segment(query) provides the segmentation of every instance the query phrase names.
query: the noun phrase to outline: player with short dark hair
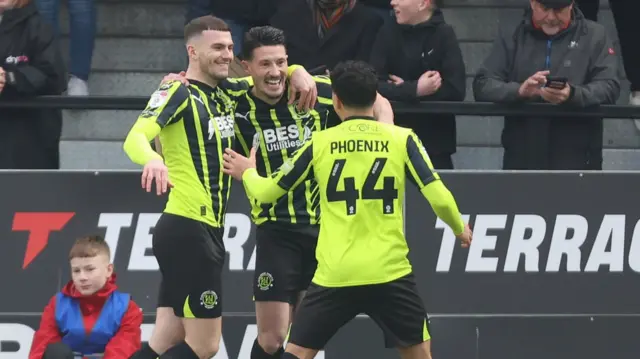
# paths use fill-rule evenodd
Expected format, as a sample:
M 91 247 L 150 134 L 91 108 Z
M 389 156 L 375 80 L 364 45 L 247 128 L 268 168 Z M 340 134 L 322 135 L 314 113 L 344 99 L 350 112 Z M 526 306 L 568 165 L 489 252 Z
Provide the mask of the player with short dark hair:
M 141 359 L 170 358 L 209 358 L 217 353 L 221 334 L 222 294 L 221 277 L 225 259 L 225 249 L 223 239 L 224 221 L 231 182 L 231 178 L 222 172 L 222 156 L 226 148 L 231 148 L 235 142 L 234 112 L 238 99 L 249 89 L 250 81 L 228 79 L 230 63 L 233 59 L 233 43 L 229 28 L 224 21 L 212 16 L 204 16 L 193 20 L 186 25 L 184 31 L 189 64 L 186 74 L 188 85 L 173 81 L 161 84 L 136 122 L 125 140 L 124 149 L 133 162 L 143 165 L 142 186 L 149 192 L 155 179 L 157 195 L 165 194 L 170 187 L 169 200 L 153 232 L 153 251 L 162 274 L 155 328 L 150 341 L 136 356 Z M 305 70 L 292 67 L 287 69 L 292 78 L 298 77 L 298 86 L 312 80 Z M 159 135 L 163 156 L 153 150 L 149 142 Z
M 403 358 L 430 359 L 430 338 L 427 315 L 417 290 L 408 256 L 408 249 L 403 230 L 403 206 L 405 183 L 407 178 L 418 186 L 438 217 L 448 224 L 466 248 L 472 239 L 471 229 L 464 224 L 454 199 L 433 168 L 427 153 L 412 130 L 373 121 L 373 107 L 377 94 L 377 80 L 374 70 L 366 63 L 349 61 L 339 64 L 331 73 L 334 109 L 343 122 L 337 126 L 317 133 L 270 177 L 262 177 L 255 169 L 255 148 L 248 159 L 228 148 L 224 157 L 225 173 L 242 180 L 249 196 L 265 203 L 270 203 L 300 185 L 311 173 L 318 183 L 322 221 L 316 252 L 318 267 L 293 323 L 289 343 L 282 358 L 313 358 L 342 326 L 361 313 L 365 313 L 384 330 L 386 346 L 398 348 Z
M 258 334 L 251 353 L 251 359 L 279 358 L 295 309 L 311 281 L 317 265 L 315 251 L 319 230 L 319 195 L 317 183 L 311 178 L 272 203 L 266 203 L 250 198 L 252 220 L 257 225 L 256 236 L 256 264 L 253 286 Z M 323 130 L 338 123 L 332 105 L 330 80 L 325 77 L 314 77 L 318 93 L 318 102 L 308 111 L 297 111 L 295 104 L 289 104 L 292 94 L 287 95 L 288 85 L 286 81 L 287 57 L 284 33 L 279 29 L 269 26 L 251 28 L 246 34 L 243 47 L 243 65 L 253 80 L 254 87 L 238 100 L 235 121 L 238 151 L 248 156 L 251 148 L 257 147 L 257 172 L 264 176 L 270 176 L 311 138 L 312 133 Z M 383 120 L 386 114 L 380 113 Z

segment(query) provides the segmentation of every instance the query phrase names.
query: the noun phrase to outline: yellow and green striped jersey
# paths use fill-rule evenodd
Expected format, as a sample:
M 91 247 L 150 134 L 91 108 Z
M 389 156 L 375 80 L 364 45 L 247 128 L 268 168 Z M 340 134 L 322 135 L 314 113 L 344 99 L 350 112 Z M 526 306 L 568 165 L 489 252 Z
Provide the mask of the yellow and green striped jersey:
M 182 216 L 203 222 L 214 227 L 223 227 L 231 181 L 231 177 L 222 172 L 223 154 L 226 148 L 231 148 L 235 142 L 234 116 L 237 99 L 245 94 L 252 83 L 250 79 L 225 79 L 214 88 L 206 84 L 190 79 L 188 88 L 178 81 L 162 84 L 152 96 L 146 108 L 138 118 L 125 141 L 124 150 L 134 162 L 143 165 L 150 159 L 160 157 L 149 147 L 149 141 L 159 135 L 165 163 L 168 169 L 169 178 L 174 187 L 170 191 L 169 196 L 164 212 Z
M 426 151 L 413 130 L 377 122 L 372 118 L 348 118 L 340 125 L 313 134 L 312 138 L 274 173 L 269 177 L 260 176 L 253 168 L 243 174 L 244 186 L 252 197 L 267 203 L 275 200 L 305 182 L 311 173 L 316 180 L 319 188 L 322 217 L 316 255 L 319 264 L 312 282 L 325 287 L 339 287 L 387 283 L 413 272 L 407 256 L 409 251 L 403 231 L 403 201 L 406 179 L 413 181 L 429 201 L 436 214 L 458 234 L 463 232 L 464 224 L 453 197 L 441 181 L 433 167 Z
M 273 105 L 267 103 L 256 97 L 249 91 L 238 100 L 235 117 L 235 125 L 237 140 L 236 150 L 248 156 L 251 147 L 255 146 L 257 150 L 256 159 L 257 171 L 263 176 L 270 176 L 301 147 L 311 138 L 312 133 L 326 129 L 331 123 L 336 124 L 340 121 L 333 111 L 332 100 L 332 90 L 328 77 L 318 76 L 314 77 L 318 92 L 318 98 L 314 108 L 305 112 L 298 111 L 294 104 L 289 106 L 287 96 L 283 96 L 279 102 Z M 289 224 L 318 224 L 320 216 L 318 185 L 312 177 L 273 203 L 262 203 L 253 198 L 249 198 L 252 209 L 251 213 L 252 219 L 258 225 L 268 221 Z

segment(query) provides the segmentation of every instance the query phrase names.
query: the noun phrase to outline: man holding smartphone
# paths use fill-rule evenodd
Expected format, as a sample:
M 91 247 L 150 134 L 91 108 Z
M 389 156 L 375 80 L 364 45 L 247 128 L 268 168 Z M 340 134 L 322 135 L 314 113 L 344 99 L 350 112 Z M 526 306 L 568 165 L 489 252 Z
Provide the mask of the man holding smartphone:
M 617 74 L 618 61 L 612 42 L 603 26 L 586 19 L 572 0 L 531 0 L 521 19 L 503 28 L 488 57 L 478 71 L 473 83 L 474 96 L 477 101 L 504 103 L 540 102 L 565 106 L 584 107 L 615 103 L 620 93 L 620 84 Z M 602 150 L 603 120 L 595 118 L 573 118 L 569 119 L 518 117 L 506 117 L 501 141 L 504 148 L 503 169 L 558 170 L 602 170 Z

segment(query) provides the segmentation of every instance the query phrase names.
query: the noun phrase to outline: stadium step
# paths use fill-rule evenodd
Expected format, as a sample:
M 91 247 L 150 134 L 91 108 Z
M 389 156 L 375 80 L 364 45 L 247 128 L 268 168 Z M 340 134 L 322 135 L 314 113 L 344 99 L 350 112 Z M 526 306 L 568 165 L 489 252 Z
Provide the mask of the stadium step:
M 184 23 L 185 3 L 179 0 L 102 0 L 98 2 L 98 36 L 92 65 L 93 71 L 89 84 L 92 95 L 147 96 L 156 88 L 165 73 L 183 70 L 186 66 L 182 31 Z M 121 150 L 121 142 L 138 114 L 136 111 L 74 111 L 64 111 L 63 141 L 61 145 L 63 168 L 137 168 L 128 162 Z M 453 26 L 460 41 L 467 68 L 467 100 L 472 102 L 471 78 L 490 50 L 491 43 L 498 30 L 501 19 L 520 15 L 526 0 L 447 0 L 444 10 L 447 21 Z M 500 135 L 503 120 L 493 117 L 458 116 L 458 132 L 459 148 L 455 163 L 458 168 L 499 169 L 501 160 Z M 616 168 L 624 160 L 628 160 L 640 145 L 636 129 L 631 120 L 616 120 L 605 123 L 605 146 L 609 147 L 606 156 L 607 167 Z M 64 7 L 61 16 L 62 48 L 66 58 L 68 51 L 68 16 Z M 615 28 L 607 2 L 603 1 L 603 10 L 599 16 L 611 34 L 615 36 Z M 243 71 L 236 61 L 231 72 L 240 77 Z M 634 160 L 624 166 L 640 168 L 640 161 Z M 621 97 L 621 103 L 625 103 L 629 93 L 625 91 Z

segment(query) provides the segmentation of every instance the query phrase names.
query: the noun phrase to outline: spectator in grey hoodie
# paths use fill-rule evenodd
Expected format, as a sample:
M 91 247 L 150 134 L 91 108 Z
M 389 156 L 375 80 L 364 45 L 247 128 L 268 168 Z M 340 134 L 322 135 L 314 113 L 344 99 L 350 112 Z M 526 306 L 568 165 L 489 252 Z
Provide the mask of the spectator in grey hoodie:
M 616 103 L 620 93 L 616 55 L 612 43 L 603 26 L 584 18 L 580 10 L 574 7 L 573 0 L 532 0 L 519 23 L 502 29 L 488 57 L 478 71 L 473 83 L 474 96 L 477 101 L 515 104 L 529 102 L 551 103 L 563 106 L 585 107 Z M 556 170 L 602 170 L 603 122 L 601 118 L 552 118 L 518 117 L 505 117 L 502 139 L 504 150 L 503 169 Z M 547 79 L 553 77 L 564 77 L 568 81 L 563 87 L 556 89 L 547 86 Z

